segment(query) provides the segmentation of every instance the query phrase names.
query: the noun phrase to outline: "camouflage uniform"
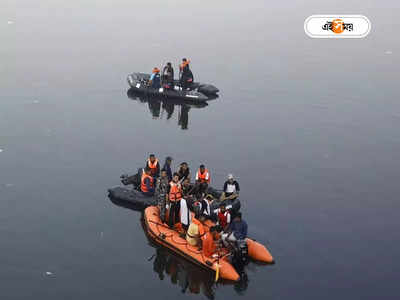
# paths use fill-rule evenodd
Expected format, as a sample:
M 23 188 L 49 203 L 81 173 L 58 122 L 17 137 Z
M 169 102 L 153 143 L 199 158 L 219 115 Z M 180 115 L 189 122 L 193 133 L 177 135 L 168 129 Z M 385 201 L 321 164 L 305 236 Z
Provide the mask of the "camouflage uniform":
M 168 195 L 169 189 L 169 182 L 168 178 L 163 178 L 159 177 L 157 180 L 155 194 L 157 198 L 159 209 L 160 207 L 160 217 L 163 222 L 165 222 L 166 212 L 166 196 Z

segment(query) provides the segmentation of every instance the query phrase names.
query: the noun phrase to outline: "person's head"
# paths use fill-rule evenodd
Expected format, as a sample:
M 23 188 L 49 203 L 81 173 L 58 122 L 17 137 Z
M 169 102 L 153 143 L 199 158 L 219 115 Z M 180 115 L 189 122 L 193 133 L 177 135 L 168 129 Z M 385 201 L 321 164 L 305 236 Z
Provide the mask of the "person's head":
M 217 226 L 213 226 L 210 228 L 210 232 L 214 239 L 216 238 L 217 234 L 218 233 L 222 231 L 219 231 L 220 229 L 219 225 L 215 225 Z
M 162 178 L 166 178 L 167 177 L 167 173 L 165 169 L 162 169 L 161 172 L 161 176 Z
M 186 170 L 188 166 L 186 162 L 182 162 L 180 165 L 181 169 Z
M 184 57 L 182 60 L 183 63 L 186 63 L 187 61 L 186 57 L 185 59 Z
M 179 182 L 179 177 L 178 173 L 174 173 L 173 176 L 173 180 L 175 183 Z
M 154 67 L 152 72 L 155 74 L 159 73 L 161 71 L 156 67 Z
M 184 185 L 189 185 L 190 183 L 190 178 L 185 178 L 183 182 Z
M 171 62 L 168 62 L 167 65 L 168 67 L 172 67 L 172 66 Z
M 154 154 L 150 154 L 149 157 L 150 161 L 153 163 L 156 159 L 155 155 Z
M 204 223 L 206 220 L 206 216 L 203 214 L 202 213 L 199 217 L 199 221 L 202 223 Z
M 212 195 L 208 194 L 205 198 L 208 202 L 212 202 L 214 199 Z
M 166 163 L 169 165 L 171 165 L 173 159 L 171 159 L 173 158 L 169 156 L 167 157 L 166 158 Z
M 148 175 L 149 175 L 151 171 L 149 167 L 146 167 L 144 170 L 144 172 Z
M 220 210 L 223 214 L 226 210 L 226 206 L 223 202 L 221 205 L 220 203 Z
M 205 171 L 205 167 L 202 163 L 199 168 L 201 173 L 203 173 Z
M 242 220 L 242 216 L 241 212 L 239 212 L 235 215 L 234 220 L 236 222 L 240 222 Z
M 234 179 L 233 175 L 232 174 L 228 174 L 227 178 L 230 183 L 233 183 Z

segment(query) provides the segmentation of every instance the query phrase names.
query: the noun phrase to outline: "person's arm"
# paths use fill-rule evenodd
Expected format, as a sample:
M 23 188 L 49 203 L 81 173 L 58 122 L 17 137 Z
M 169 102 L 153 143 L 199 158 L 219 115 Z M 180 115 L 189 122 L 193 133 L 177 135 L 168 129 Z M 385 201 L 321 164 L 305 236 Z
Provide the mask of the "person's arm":
M 227 190 L 227 186 L 228 182 L 226 180 L 223 187 L 223 190 L 224 194 Z
M 156 175 L 159 176 L 160 174 L 160 164 L 161 163 L 157 162 L 156 167 Z
M 198 176 L 198 172 L 196 172 L 195 180 L 198 181 L 199 180 Z

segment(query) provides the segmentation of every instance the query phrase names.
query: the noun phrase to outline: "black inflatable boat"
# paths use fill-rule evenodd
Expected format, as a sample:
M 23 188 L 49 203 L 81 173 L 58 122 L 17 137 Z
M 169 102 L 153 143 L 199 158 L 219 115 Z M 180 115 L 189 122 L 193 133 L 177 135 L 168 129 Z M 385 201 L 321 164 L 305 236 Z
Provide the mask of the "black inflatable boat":
M 210 100 L 216 98 L 219 91 L 215 86 L 208 84 L 204 84 L 196 82 L 193 82 L 189 90 L 182 89 L 179 85 L 178 81 L 174 81 L 174 88 L 168 89 L 162 87 L 158 89 L 153 88 L 149 87 L 148 83 L 150 78 L 150 74 L 140 73 L 133 73 L 127 76 L 128 83 L 132 90 L 136 92 L 146 94 L 154 97 L 158 97 L 175 99 L 179 99 L 190 102 L 202 102 Z
M 108 190 L 110 200 L 114 202 L 118 202 L 117 205 L 124 206 L 123 204 L 132 205 L 137 209 L 143 209 L 147 207 L 152 205 L 156 205 L 157 201 L 156 197 L 146 197 L 138 190 L 140 185 L 141 169 L 139 169 L 137 174 L 131 175 L 121 175 L 121 182 L 126 186 L 133 185 L 133 188 L 117 187 L 112 188 Z M 223 203 L 219 199 L 222 193 L 222 192 L 212 187 L 208 187 L 207 194 L 211 195 L 215 200 L 211 203 L 211 207 L 210 207 L 212 211 L 218 208 L 221 203 Z M 234 200 L 224 200 L 223 202 L 226 206 L 228 210 L 229 209 L 234 213 L 239 211 L 241 206 L 239 198 Z

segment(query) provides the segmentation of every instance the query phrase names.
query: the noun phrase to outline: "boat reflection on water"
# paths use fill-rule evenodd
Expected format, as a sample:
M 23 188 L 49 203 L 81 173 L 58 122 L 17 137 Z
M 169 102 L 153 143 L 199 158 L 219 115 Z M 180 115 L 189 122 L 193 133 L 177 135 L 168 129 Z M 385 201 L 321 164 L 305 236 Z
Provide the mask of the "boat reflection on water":
M 147 103 L 150 113 L 154 119 L 161 119 L 165 118 L 167 120 L 171 119 L 176 109 L 178 118 L 178 126 L 184 130 L 188 129 L 189 119 L 189 111 L 194 108 L 195 109 L 200 109 L 208 106 L 208 102 L 190 102 L 181 100 L 160 98 L 149 97 L 148 95 L 138 93 L 131 89 L 129 89 L 127 93 L 128 97 L 133 100 L 136 100 L 142 103 Z

